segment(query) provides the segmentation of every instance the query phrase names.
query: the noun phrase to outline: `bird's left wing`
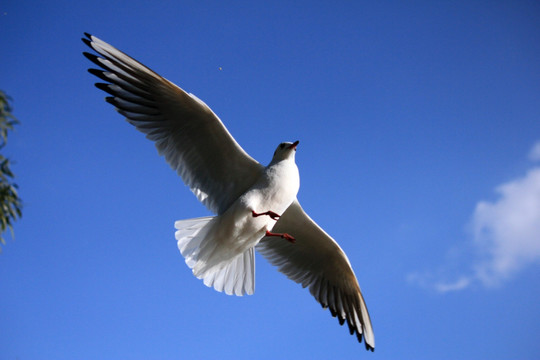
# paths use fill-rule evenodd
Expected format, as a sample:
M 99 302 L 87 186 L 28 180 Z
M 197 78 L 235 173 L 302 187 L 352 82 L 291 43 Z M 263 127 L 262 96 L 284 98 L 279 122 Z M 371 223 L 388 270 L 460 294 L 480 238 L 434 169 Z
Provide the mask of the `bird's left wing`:
M 106 99 L 109 103 L 113 104 L 128 121 L 155 143 L 159 152 L 195 194 L 200 201 L 215 213 L 222 213 L 243 193 L 254 183 L 263 170 L 263 166 L 248 155 L 233 138 L 220 120 L 206 104 L 193 95 L 188 93 L 142 64 L 109 44 L 90 34 L 84 34 L 88 37 L 82 40 L 101 56 L 88 53 L 83 54 L 104 70 L 90 69 L 91 73 L 106 82 L 95 85 L 113 96 Z
M 375 343 L 371 321 L 358 282 L 347 257 L 338 244 L 305 213 L 296 199 L 292 204 L 282 215 L 274 227 L 273 231 L 290 234 L 296 238 L 295 243 L 272 237 L 264 237 L 257 246 L 257 250 L 290 279 L 309 289 L 311 293 L 324 308 L 329 308 L 333 316 L 337 317 L 341 325 L 346 321 L 351 334 L 356 334 L 360 343 L 364 337 L 366 349 L 374 351 Z

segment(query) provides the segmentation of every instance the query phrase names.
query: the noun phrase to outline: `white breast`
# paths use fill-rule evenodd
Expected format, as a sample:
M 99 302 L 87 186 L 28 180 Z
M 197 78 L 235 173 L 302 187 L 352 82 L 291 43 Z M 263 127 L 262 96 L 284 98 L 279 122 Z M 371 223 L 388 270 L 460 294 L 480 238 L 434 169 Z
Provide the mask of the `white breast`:
M 289 207 L 296 197 L 300 185 L 298 168 L 293 160 L 283 160 L 267 167 L 259 180 L 254 186 L 243 195 L 243 201 L 249 209 L 259 213 L 261 212 L 272 211 L 280 215 Z

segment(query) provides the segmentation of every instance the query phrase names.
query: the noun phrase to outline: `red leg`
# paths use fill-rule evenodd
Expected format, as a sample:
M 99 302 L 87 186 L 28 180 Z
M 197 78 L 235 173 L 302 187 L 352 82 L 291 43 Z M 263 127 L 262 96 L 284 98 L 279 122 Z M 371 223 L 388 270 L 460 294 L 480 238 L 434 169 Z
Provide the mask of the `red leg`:
M 263 215 L 267 215 L 271 217 L 272 219 L 277 221 L 279 218 L 281 216 L 272 211 L 268 211 L 263 213 L 256 213 L 256 212 L 252 210 L 252 216 L 255 217 L 261 216 Z
M 283 238 L 292 243 L 295 243 L 296 239 L 292 236 L 286 233 L 273 233 L 267 230 L 266 232 L 266 236 L 272 236 L 279 237 Z

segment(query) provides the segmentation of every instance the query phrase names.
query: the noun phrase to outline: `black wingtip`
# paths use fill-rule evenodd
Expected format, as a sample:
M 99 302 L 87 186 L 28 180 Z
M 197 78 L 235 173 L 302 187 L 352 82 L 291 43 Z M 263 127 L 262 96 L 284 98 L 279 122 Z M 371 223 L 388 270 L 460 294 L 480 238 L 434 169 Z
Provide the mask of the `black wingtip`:
M 356 333 L 359 344 L 360 343 L 364 342 L 365 349 L 368 351 L 374 352 L 374 347 L 369 344 L 365 341 L 365 337 L 360 333 L 358 332 Z
M 354 326 L 349 319 L 348 317 L 347 319 L 347 323 L 350 335 L 353 335 L 355 331 L 355 327 Z
M 344 325 L 345 322 L 347 322 L 348 328 L 351 335 L 355 334 L 359 343 L 363 342 L 366 349 L 367 350 L 372 352 L 374 351 L 374 347 L 373 347 L 366 342 L 364 337 L 362 333 L 352 325 L 349 319 L 342 318 L 340 314 L 330 306 L 331 307 L 328 307 L 332 316 L 337 318 L 339 322 L 340 325 Z M 325 304 L 321 304 L 323 308 L 325 308 Z
M 99 89 L 114 97 L 116 96 L 115 92 L 110 88 L 111 85 L 107 83 L 95 83 L 94 85 Z
M 103 70 L 96 69 L 92 68 L 88 69 L 88 72 L 93 75 L 106 82 L 110 82 L 110 78 L 109 80 L 105 75 Z
M 100 77 L 103 72 L 103 71 L 99 69 L 89 68 L 88 71 L 90 73 L 93 75 Z
M 95 61 L 97 58 L 97 56 L 91 53 L 87 52 L 83 52 L 83 55 L 90 60 L 90 61 L 95 62 Z
M 91 41 L 85 38 L 81 38 L 81 39 L 85 45 L 89 46 L 87 47 L 92 47 L 91 45 Z
M 81 38 L 82 42 L 89 47 L 93 49 L 92 44 L 92 35 L 88 33 L 84 32 L 84 35 L 88 38 Z
M 88 52 L 83 52 L 83 55 L 93 63 L 96 65 L 101 66 L 99 67 L 104 67 L 104 65 L 100 62 L 100 58 L 96 55 Z
M 108 93 L 110 93 L 109 84 L 105 83 L 95 83 L 95 86 L 99 89 Z M 113 95 L 112 93 L 111 95 Z
M 114 97 L 109 96 L 105 98 L 106 102 L 107 102 L 112 105 L 115 106 L 117 106 L 117 104 Z

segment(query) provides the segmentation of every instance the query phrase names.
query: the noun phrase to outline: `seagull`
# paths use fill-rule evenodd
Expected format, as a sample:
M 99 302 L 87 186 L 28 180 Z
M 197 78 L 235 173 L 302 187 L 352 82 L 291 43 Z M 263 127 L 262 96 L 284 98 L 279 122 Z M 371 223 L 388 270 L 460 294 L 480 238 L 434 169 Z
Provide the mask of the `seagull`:
M 304 211 L 296 198 L 300 183 L 295 157 L 299 141 L 281 143 L 277 147 L 270 163 L 265 167 L 248 155 L 235 140 L 218 117 L 203 101 L 164 78 L 136 60 L 96 37 L 85 32 L 84 43 L 99 55 L 83 52 L 84 56 L 101 68 L 87 70 L 104 82 L 96 83 L 96 87 L 108 93 L 106 100 L 133 125 L 155 143 L 158 152 L 178 174 L 202 204 L 216 215 L 177 221 L 175 236 L 180 252 L 195 276 L 203 281 L 205 285 L 230 295 L 252 295 L 255 288 L 255 249 L 290 279 L 306 287 L 318 302 L 343 324 L 347 323 L 351 335 L 355 334 L 360 344 L 363 339 L 366 349 L 373 351 L 375 346 L 373 329 L 367 308 L 356 277 L 347 257 L 336 241 L 314 222 Z

